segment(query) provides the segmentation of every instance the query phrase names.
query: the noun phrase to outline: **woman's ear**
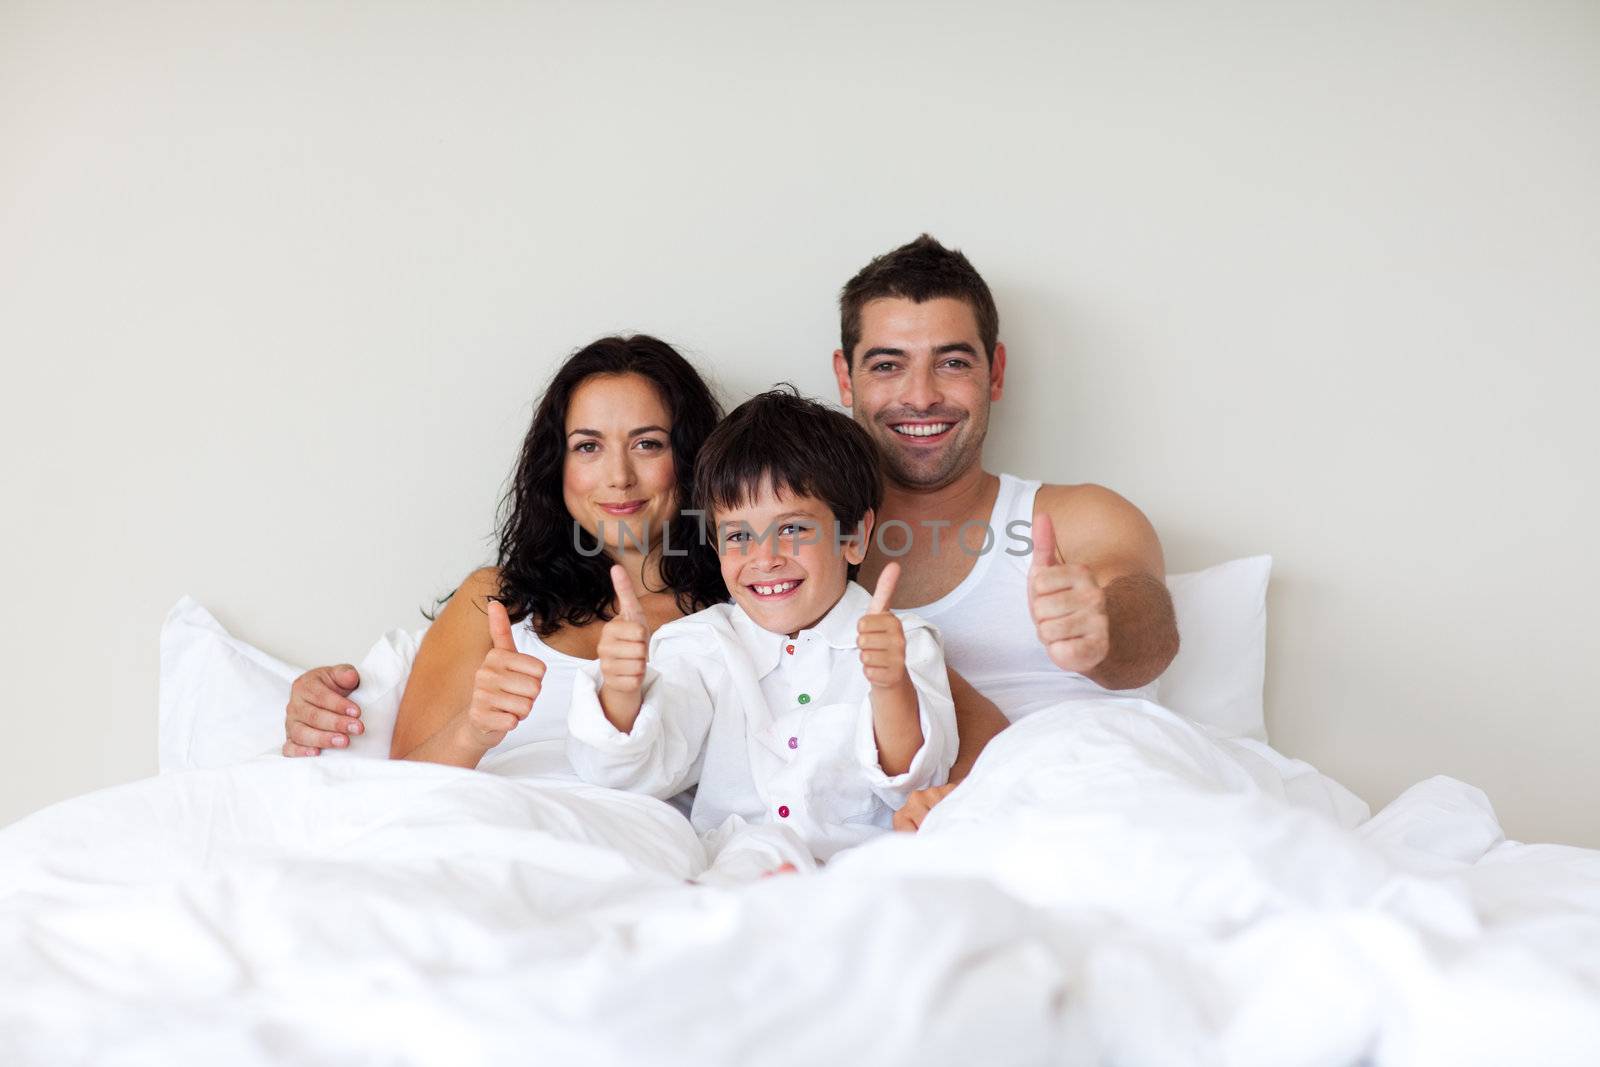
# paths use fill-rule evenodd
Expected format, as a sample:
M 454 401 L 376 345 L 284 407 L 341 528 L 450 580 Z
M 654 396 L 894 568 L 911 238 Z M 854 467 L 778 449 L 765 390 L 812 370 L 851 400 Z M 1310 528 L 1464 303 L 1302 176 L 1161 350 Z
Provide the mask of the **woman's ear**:
M 844 558 L 849 565 L 861 565 L 867 553 L 875 518 L 874 512 L 869 508 L 844 544 Z

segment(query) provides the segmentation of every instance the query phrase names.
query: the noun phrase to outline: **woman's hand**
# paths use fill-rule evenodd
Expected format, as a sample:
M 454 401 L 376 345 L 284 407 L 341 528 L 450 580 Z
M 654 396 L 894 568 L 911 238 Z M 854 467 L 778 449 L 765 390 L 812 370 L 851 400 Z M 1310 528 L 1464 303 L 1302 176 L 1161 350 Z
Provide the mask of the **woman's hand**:
M 611 724 L 624 733 L 630 732 L 642 704 L 642 689 L 647 666 L 649 633 L 646 617 L 626 570 L 618 564 L 610 568 L 616 599 L 616 612 L 602 629 L 598 650 L 601 681 L 599 697 L 602 708 Z
M 494 748 L 528 716 L 540 692 L 546 667 L 540 659 L 516 650 L 508 614 L 503 604 L 494 599 L 486 604 L 492 645 L 475 674 L 471 700 L 463 716 L 464 740 L 474 747 L 486 750 Z
M 299 676 L 291 685 L 290 697 L 286 707 L 285 740 L 282 751 L 285 756 L 316 756 L 325 748 L 343 748 L 349 744 L 349 736 L 361 734 L 360 708 L 348 697 L 360 684 L 360 674 L 349 663 L 312 669 Z

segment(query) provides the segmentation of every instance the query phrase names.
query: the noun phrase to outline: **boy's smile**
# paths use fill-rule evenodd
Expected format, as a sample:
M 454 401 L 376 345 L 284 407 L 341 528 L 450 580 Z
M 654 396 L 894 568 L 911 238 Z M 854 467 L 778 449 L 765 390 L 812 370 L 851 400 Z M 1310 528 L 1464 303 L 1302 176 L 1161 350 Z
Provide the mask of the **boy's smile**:
M 717 509 L 715 534 L 724 582 L 737 605 L 763 629 L 792 636 L 814 625 L 833 607 L 845 590 L 849 564 L 858 564 L 864 556 L 865 539 L 857 536 L 840 544 L 835 542 L 835 515 L 827 503 L 815 498 L 774 491 L 768 481 L 736 508 Z

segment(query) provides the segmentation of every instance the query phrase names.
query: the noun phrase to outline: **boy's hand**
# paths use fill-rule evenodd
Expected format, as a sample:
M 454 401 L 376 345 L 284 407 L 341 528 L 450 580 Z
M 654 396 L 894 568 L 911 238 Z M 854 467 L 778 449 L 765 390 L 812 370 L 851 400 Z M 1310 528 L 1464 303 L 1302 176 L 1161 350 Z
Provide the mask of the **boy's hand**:
M 536 657 L 516 651 L 507 610 L 499 601 L 489 600 L 487 607 L 492 646 L 474 677 L 474 688 L 466 714 L 468 741 L 478 747 L 492 750 L 529 714 L 541 690 L 546 665 Z
M 626 571 L 621 565 L 614 565 L 610 572 L 616 596 L 615 614 L 602 629 L 598 652 L 601 675 L 600 700 L 608 716 L 619 729 L 630 729 L 641 703 L 643 682 L 646 672 L 649 631 L 645 614 Z M 616 720 L 619 715 L 628 720 L 625 727 Z
M 881 573 L 867 612 L 858 622 L 858 646 L 865 676 L 871 685 L 881 689 L 897 687 L 907 682 L 905 659 L 905 637 L 901 621 L 888 609 L 900 571 L 898 562 L 889 562 Z

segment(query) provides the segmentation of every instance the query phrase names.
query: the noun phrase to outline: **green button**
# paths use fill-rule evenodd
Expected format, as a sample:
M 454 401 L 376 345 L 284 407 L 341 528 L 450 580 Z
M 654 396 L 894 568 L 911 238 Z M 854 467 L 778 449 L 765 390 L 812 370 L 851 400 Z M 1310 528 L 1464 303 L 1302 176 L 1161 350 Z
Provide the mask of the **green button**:
M 803 705 L 809 703 L 811 698 L 809 694 L 801 693 L 798 697 L 798 702 Z

